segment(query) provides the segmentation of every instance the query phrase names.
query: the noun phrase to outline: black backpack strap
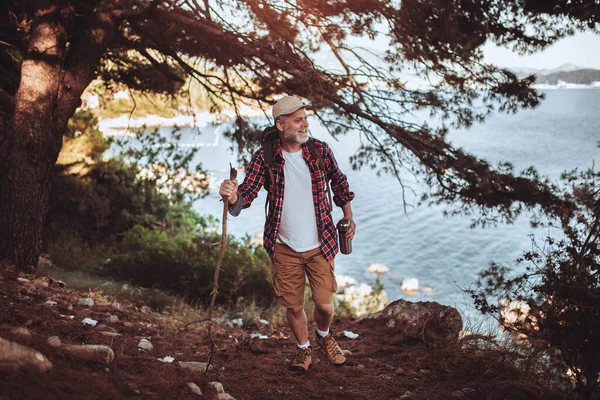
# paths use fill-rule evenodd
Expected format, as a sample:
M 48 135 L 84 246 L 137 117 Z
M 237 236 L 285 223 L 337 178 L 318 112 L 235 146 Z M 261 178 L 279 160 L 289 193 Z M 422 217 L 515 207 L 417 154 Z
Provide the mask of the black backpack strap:
M 273 143 L 275 138 L 279 136 L 277 128 L 274 125 L 265 129 L 262 134 L 263 161 L 265 169 L 265 181 L 264 186 L 268 193 L 265 202 L 265 216 L 267 213 L 268 203 L 273 195 L 273 191 L 271 188 L 275 181 L 272 168 L 274 161 Z
M 265 187 L 267 191 L 267 195 L 265 201 L 265 215 L 267 215 L 268 204 L 272 196 L 274 199 L 274 188 L 273 190 L 270 188 L 274 187 L 274 183 L 275 181 L 272 169 L 272 166 L 269 167 L 265 167 L 268 173 L 269 174 L 265 176 Z M 268 178 L 269 182 L 266 182 Z
M 322 156 L 322 151 L 316 145 L 316 141 L 312 138 L 308 138 L 307 144 L 311 157 L 316 164 L 319 170 L 325 174 L 325 180 L 327 188 L 330 212 L 333 210 L 332 205 L 333 204 L 329 181 L 327 177 L 327 168 L 324 160 Z

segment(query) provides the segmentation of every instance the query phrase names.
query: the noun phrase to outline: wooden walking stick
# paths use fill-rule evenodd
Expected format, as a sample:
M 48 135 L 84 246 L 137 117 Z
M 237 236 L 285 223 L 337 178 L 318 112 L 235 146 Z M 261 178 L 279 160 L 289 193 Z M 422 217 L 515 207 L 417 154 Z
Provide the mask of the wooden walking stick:
M 205 372 L 206 375 L 210 367 L 211 361 L 215 351 L 215 343 L 212 334 L 212 313 L 217 294 L 218 294 L 218 278 L 222 260 L 223 260 L 227 245 L 226 241 L 227 235 L 227 220 L 229 204 L 227 198 L 222 197 L 223 205 L 222 230 L 221 249 L 217 262 L 213 282 L 213 289 L 211 293 L 211 302 L 209 307 L 208 322 L 208 333 L 211 345 L 210 351 Z M 237 170 L 230 165 L 230 180 L 236 179 L 237 175 Z

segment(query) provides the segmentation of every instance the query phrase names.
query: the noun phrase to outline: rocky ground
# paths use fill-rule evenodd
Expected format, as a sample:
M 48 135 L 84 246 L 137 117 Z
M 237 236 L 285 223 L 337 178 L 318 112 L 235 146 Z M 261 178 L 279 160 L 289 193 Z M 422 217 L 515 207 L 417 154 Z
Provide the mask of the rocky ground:
M 442 322 L 450 327 L 432 326 L 431 309 L 420 316 L 426 320 L 415 335 L 401 327 L 401 318 L 390 309 L 377 318 L 334 320 L 334 326 L 340 344 L 347 354 L 347 363 L 340 367 L 330 366 L 320 349 L 313 352 L 315 363 L 306 375 L 287 371 L 295 352 L 295 343 L 288 328 L 272 328 L 268 323 L 242 327 L 223 317 L 214 324 L 218 350 L 212 360 L 213 369 L 205 376 L 204 371 L 210 348 L 205 322 L 191 325 L 187 328 L 172 315 L 156 312 L 141 304 L 121 304 L 93 293 L 75 293 L 54 279 L 1 271 L 0 276 L 0 399 L 118 399 L 131 398 L 176 399 L 198 398 L 215 399 L 559 399 L 564 397 L 507 367 L 496 357 L 478 352 L 472 337 L 446 342 L 447 335 L 457 335 L 455 323 Z M 433 309 L 433 313 L 448 315 L 447 308 Z M 355 339 L 345 337 L 344 330 L 359 334 Z M 408 302 L 402 306 L 418 307 Z

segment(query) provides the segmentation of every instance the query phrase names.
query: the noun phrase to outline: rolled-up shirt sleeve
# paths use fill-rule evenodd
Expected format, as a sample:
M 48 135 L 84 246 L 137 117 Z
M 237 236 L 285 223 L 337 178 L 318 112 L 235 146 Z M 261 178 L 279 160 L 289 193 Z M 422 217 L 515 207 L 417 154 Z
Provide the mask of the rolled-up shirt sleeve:
M 331 188 L 333 192 L 333 201 L 339 208 L 350 202 L 354 199 L 355 195 L 350 189 L 346 175 L 341 171 L 333 154 L 329 146 L 324 143 L 323 150 L 324 158 L 327 165 L 327 177 L 331 184 Z
M 240 214 L 241 210 L 249 207 L 258 194 L 265 181 L 264 172 L 263 153 L 262 148 L 255 152 L 246 169 L 246 174 L 243 183 L 239 186 L 237 191 L 238 201 L 229 208 L 229 213 L 233 216 L 237 216 Z

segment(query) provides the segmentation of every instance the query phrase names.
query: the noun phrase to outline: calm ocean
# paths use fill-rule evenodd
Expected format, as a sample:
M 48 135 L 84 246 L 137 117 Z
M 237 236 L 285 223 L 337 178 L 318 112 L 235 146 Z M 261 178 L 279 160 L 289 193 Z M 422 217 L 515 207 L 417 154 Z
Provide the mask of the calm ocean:
M 402 203 L 402 190 L 396 179 L 385 175 L 378 176 L 373 170 L 351 171 L 348 158 L 358 148 L 358 135 L 343 136 L 337 141 L 329 136 L 315 120 L 311 120 L 311 134 L 328 142 L 333 149 L 339 164 L 347 175 L 356 197 L 352 204 L 357 228 L 352 255 L 339 255 L 336 259 L 336 273 L 349 276 L 360 282 L 373 283 L 376 276 L 366 271 L 369 264 L 380 263 L 391 269 L 381 280 L 390 300 L 405 298 L 415 301 L 435 301 L 456 307 L 465 315 L 473 313 L 470 299 L 460 288 L 468 288 L 477 278 L 477 273 L 493 262 L 509 265 L 524 251 L 531 249 L 530 233 L 541 238 L 547 231 L 532 231 L 527 217 L 520 218 L 513 225 L 470 229 L 471 217 L 443 217 L 444 206 L 417 206 L 410 193 L 409 200 L 413 205 L 404 210 Z M 546 99 L 538 108 L 513 115 L 498 115 L 468 130 L 452 131 L 449 136 L 453 144 L 489 161 L 493 165 L 500 161 L 510 161 L 519 171 L 533 165 L 541 174 L 556 178 L 565 170 L 591 167 L 600 156 L 598 145 L 600 141 L 600 89 L 558 89 L 545 91 Z M 215 135 L 215 127 L 208 125 L 198 137 L 191 130 L 184 135 L 183 142 L 208 144 L 199 150 L 197 157 L 204 167 L 214 175 L 218 183 L 226 176 L 229 161 L 236 165 L 236 157 L 230 149 L 231 144 Z M 254 235 L 263 230 L 264 216 L 264 191 L 238 218 L 229 218 L 228 231 L 237 236 Z M 195 203 L 195 210 L 204 215 L 221 216 L 222 207 L 215 184 L 210 195 Z M 413 295 L 404 294 L 400 288 L 404 278 L 418 278 L 420 287 L 432 288 Z M 407 184 L 418 194 L 424 189 L 421 183 L 408 180 Z M 335 209 L 334 216 L 336 221 L 341 218 L 341 210 Z

